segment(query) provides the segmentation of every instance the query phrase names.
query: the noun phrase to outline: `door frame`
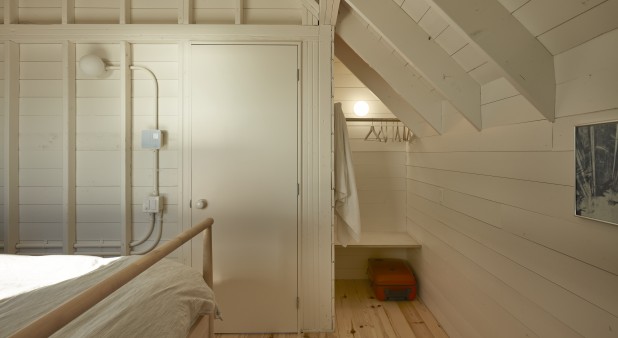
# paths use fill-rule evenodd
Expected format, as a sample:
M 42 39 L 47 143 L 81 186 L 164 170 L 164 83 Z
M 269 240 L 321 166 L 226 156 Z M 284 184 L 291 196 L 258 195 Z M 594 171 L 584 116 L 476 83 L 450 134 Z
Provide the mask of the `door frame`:
M 301 172 L 300 229 L 299 261 L 300 329 L 305 332 L 325 332 L 334 330 L 334 256 L 333 235 L 332 144 L 333 118 L 332 73 L 334 27 L 329 25 L 307 26 L 285 26 L 213 25 L 214 30 L 201 28 L 190 34 L 176 36 L 174 42 L 178 47 L 178 68 L 179 76 L 178 91 L 178 126 L 182 143 L 178 160 L 179 173 L 178 182 L 178 230 L 191 228 L 190 189 L 190 145 L 191 135 L 186 131 L 190 129 L 189 111 L 190 105 L 189 82 L 191 47 L 192 43 L 218 43 L 225 41 L 253 43 L 257 41 L 275 43 L 288 42 L 300 44 L 301 93 L 300 100 L 301 108 L 302 157 Z M 180 257 L 185 264 L 191 265 L 192 245 L 183 245 Z M 201 245 L 201 240 L 195 240 L 193 246 Z
M 301 238 L 302 230 L 302 196 L 301 192 L 302 180 L 302 161 L 303 157 L 302 148 L 303 135 L 302 130 L 303 105 L 302 88 L 302 42 L 296 41 L 287 42 L 283 41 L 191 41 L 185 47 L 185 62 L 187 69 L 183 70 L 184 76 L 185 95 L 182 99 L 186 118 L 182 126 L 183 144 L 182 148 L 183 166 L 183 200 L 187 202 L 183 210 L 183 220 L 182 228 L 187 229 L 200 220 L 193 220 L 191 204 L 192 194 L 192 137 L 191 128 L 192 114 L 190 94 L 192 90 L 191 86 L 192 80 L 191 73 L 188 69 L 191 69 L 191 53 L 193 46 L 200 45 L 273 45 L 296 46 L 297 82 L 296 145 L 297 150 L 296 179 L 298 188 L 296 207 L 296 257 L 297 261 L 296 268 L 296 295 L 299 300 L 301 292 L 301 276 L 302 266 L 301 248 L 302 242 Z M 201 236 L 196 236 L 190 242 L 189 248 L 183 252 L 183 261 L 194 268 L 201 269 L 202 265 L 202 241 Z M 302 314 L 302 307 L 297 305 L 296 333 L 301 332 Z M 213 226 L 216 227 L 216 220 Z

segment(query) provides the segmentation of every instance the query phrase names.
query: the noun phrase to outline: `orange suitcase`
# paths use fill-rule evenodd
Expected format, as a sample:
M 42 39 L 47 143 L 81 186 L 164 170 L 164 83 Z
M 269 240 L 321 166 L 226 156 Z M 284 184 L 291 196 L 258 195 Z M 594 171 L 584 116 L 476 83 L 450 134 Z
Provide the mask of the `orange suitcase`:
M 378 300 L 413 300 L 417 292 L 417 283 L 412 271 L 407 262 L 401 259 L 369 259 L 368 266 L 368 276 L 375 295 Z

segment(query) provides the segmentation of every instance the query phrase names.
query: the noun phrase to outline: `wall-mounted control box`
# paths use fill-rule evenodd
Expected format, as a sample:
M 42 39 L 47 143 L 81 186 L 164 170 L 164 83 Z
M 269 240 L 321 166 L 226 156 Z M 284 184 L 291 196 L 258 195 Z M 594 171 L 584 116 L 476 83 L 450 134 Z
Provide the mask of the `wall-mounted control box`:
M 158 196 L 149 196 L 144 198 L 143 202 L 142 211 L 146 213 L 159 213 L 161 209 L 160 201 L 160 197 Z
M 160 149 L 162 145 L 162 130 L 149 129 L 151 130 L 142 130 L 141 144 L 143 149 Z

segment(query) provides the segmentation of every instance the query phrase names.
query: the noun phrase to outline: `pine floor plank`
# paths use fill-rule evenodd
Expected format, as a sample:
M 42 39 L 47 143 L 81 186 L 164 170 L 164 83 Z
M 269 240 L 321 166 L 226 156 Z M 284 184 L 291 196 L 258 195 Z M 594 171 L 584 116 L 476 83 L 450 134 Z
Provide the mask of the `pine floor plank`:
M 433 315 L 425 305 L 420 299 L 416 299 L 412 302 L 415 308 L 427 326 L 428 330 L 429 329 L 435 338 L 447 338 L 449 337 L 437 321 Z
M 329 333 L 268 334 L 216 334 L 216 338 L 351 338 L 449 338 L 435 318 L 420 299 L 399 302 L 393 301 L 384 302 L 376 299 L 367 280 L 335 280 L 335 309 L 336 315 L 335 332 Z

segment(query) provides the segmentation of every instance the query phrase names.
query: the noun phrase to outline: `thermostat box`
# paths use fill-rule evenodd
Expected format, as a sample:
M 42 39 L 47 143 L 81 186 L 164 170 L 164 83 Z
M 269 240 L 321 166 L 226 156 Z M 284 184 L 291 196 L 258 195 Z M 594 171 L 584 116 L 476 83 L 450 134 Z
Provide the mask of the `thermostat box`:
M 141 144 L 143 149 L 160 149 L 162 144 L 162 130 L 143 130 L 142 133 Z

